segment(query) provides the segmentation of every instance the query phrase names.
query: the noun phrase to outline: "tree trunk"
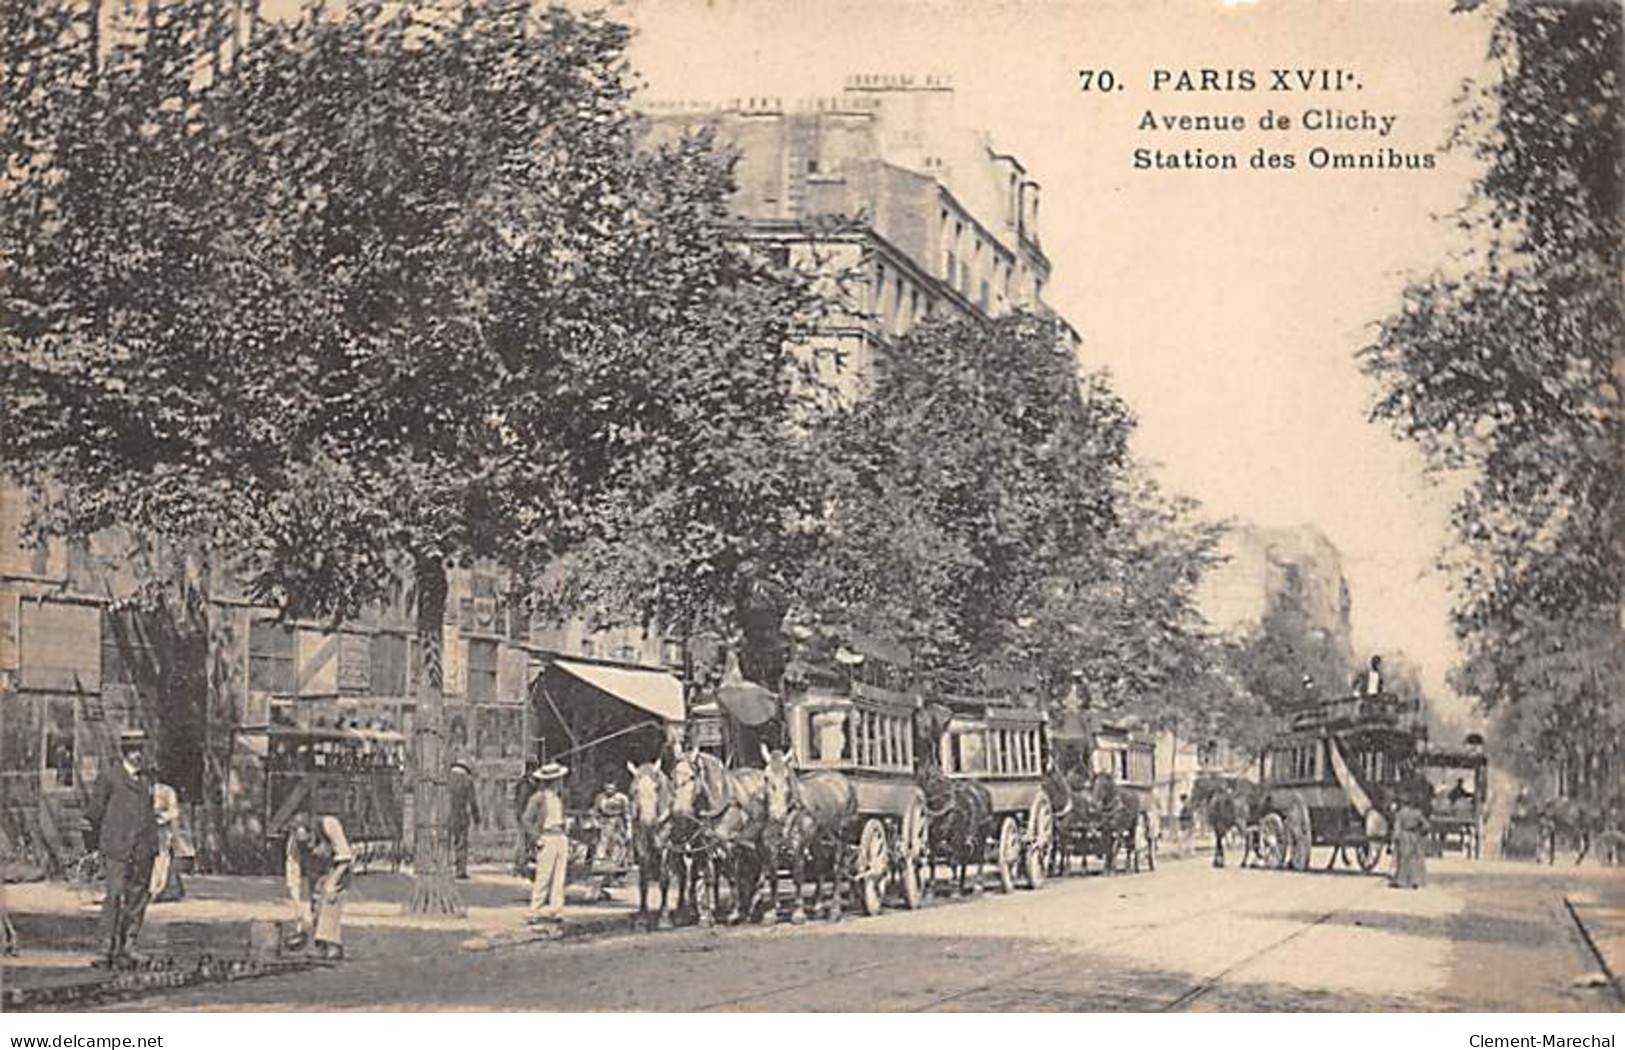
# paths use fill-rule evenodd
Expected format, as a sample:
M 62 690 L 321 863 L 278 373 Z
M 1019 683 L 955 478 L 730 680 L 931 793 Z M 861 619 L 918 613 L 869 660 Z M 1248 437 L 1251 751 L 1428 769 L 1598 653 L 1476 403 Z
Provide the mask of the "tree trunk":
M 438 556 L 419 555 L 414 562 L 417 626 L 422 661 L 416 686 L 415 741 L 414 798 L 414 889 L 406 909 L 410 914 L 464 915 L 465 907 L 451 878 L 450 843 L 447 833 L 449 802 L 444 764 L 444 726 L 442 644 L 447 586 L 445 566 Z

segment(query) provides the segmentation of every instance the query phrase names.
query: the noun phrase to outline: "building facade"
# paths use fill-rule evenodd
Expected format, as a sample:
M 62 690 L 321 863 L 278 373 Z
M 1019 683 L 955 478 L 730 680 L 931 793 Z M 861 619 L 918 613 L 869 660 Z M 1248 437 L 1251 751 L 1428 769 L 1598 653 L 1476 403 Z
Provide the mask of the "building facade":
M 642 105 L 657 143 L 703 127 L 713 129 L 720 142 L 737 150 L 735 210 L 748 221 L 749 236 L 798 266 L 847 276 L 837 295 L 842 307 L 827 323 L 815 349 L 826 380 L 848 392 L 860 391 L 877 347 L 903 335 L 928 316 L 1000 316 L 1018 309 L 1054 316 L 1042 299 L 1052 269 L 1039 237 L 1040 185 L 1014 156 L 996 150 L 988 134 L 961 127 L 954 119 L 954 90 L 948 77 L 857 75 L 849 78 L 841 95 L 785 103 L 777 98 L 751 98 L 728 103 L 648 102 Z M 843 218 L 850 223 L 831 232 L 824 227 Z M 1062 324 L 1075 346 L 1077 333 Z
M 82 811 L 122 729 L 146 730 L 159 775 L 177 789 L 201 864 L 218 871 L 256 866 L 275 817 L 264 806 L 273 794 L 265 786 L 278 736 L 293 731 L 343 731 L 392 752 L 403 782 L 409 786 L 419 653 L 414 612 L 405 593 L 341 624 L 283 618 L 246 600 L 228 572 L 108 536 L 87 550 L 56 543 L 31 549 L 18 546 L 24 493 L 0 489 L 0 856 L 59 872 L 83 852 Z M 481 819 L 472 836 L 476 856 L 509 856 L 516 830 L 510 801 L 515 783 L 540 757 L 562 755 L 574 745 L 545 713 L 540 680 L 554 666 L 576 670 L 577 703 L 640 704 L 640 696 L 606 698 L 584 676 L 601 667 L 679 691 L 684 653 L 679 643 L 634 629 L 592 632 L 582 625 L 535 622 L 510 600 L 500 571 L 475 569 L 450 573 L 442 649 L 447 756 L 474 768 Z M 128 602 L 138 583 L 131 561 L 152 558 L 144 576 L 190 580 L 195 601 L 169 592 L 160 612 Z M 410 849 L 410 791 L 399 819 L 401 844 Z
M 1274 604 L 1288 597 L 1300 607 L 1311 627 L 1324 633 L 1335 649 L 1352 659 L 1351 598 L 1340 551 L 1317 527 L 1306 525 L 1290 528 L 1271 528 L 1242 524 L 1227 531 L 1219 551 L 1226 560 L 1208 572 L 1198 591 L 1197 604 L 1207 621 L 1224 635 L 1244 636 L 1259 625 Z

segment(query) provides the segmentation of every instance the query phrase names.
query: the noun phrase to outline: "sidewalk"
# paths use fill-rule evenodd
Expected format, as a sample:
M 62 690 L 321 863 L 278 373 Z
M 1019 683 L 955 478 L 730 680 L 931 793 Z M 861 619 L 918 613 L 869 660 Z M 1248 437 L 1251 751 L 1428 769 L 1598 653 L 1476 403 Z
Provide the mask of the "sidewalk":
M 355 875 L 344 899 L 345 952 L 350 959 L 449 952 L 503 941 L 523 932 L 531 887 L 499 863 L 472 868 L 470 880 L 457 883 L 468 912 L 460 917 L 406 915 L 402 909 L 411 892 L 411 875 L 384 871 Z M 241 961 L 249 956 L 249 924 L 256 921 L 287 922 L 291 915 L 283 880 L 273 876 L 226 876 L 186 875 L 186 900 L 150 905 L 137 950 L 152 960 L 171 960 L 176 968 L 193 969 L 204 956 Z M 0 960 L 6 999 L 54 988 L 67 995 L 74 986 L 107 984 L 111 976 L 90 966 L 100 946 L 98 891 L 57 882 L 5 884 L 6 905 L 18 933 L 21 954 Z M 568 888 L 564 936 L 571 937 L 630 927 L 636 908 L 636 876 L 630 876 L 626 885 L 608 888 L 611 900 L 593 903 L 591 886 L 573 885 Z
M 1625 998 L 1625 932 L 1625 893 L 1604 893 L 1588 889 L 1571 892 L 1564 899 L 1592 948 L 1601 958 L 1607 975 L 1620 995 Z

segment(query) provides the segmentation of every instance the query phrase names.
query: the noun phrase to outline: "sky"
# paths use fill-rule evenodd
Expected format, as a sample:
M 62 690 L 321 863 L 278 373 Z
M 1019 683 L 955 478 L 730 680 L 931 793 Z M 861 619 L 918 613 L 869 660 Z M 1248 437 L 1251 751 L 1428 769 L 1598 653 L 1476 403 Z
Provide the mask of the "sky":
M 1045 297 L 1083 333 L 1085 364 L 1109 369 L 1141 420 L 1136 446 L 1170 488 L 1201 500 L 1209 514 L 1272 526 L 1318 525 L 1341 551 L 1352 596 L 1356 650 L 1409 652 L 1441 714 L 1458 716 L 1466 706 L 1443 683 L 1457 655 L 1448 622 L 1449 586 L 1432 568 L 1445 538 L 1453 492 L 1424 478 L 1420 454 L 1367 417 L 1376 387 L 1359 373 L 1354 354 L 1395 306 L 1407 279 L 1444 264 L 1458 234 L 1435 217 L 1460 205 L 1478 168 L 1469 157 L 1443 152 L 1428 171 L 1314 171 L 1305 164 L 1308 149 L 1439 151 L 1453 125 L 1453 98 L 1465 78 L 1486 74 L 1487 16 L 1450 14 L 1451 0 L 1258 0 L 1254 2 L 831 0 L 623 0 L 610 9 L 638 29 L 630 57 L 653 99 L 836 95 L 848 73 L 950 73 L 960 123 L 990 131 L 999 150 L 1016 154 L 1043 187 L 1041 237 L 1055 269 Z M 1361 87 L 1340 94 L 1152 92 L 1153 69 L 1254 69 L 1263 89 L 1274 66 L 1351 70 Z M 1255 120 L 1268 108 L 1291 116 L 1324 107 L 1397 116 L 1389 135 L 1258 131 Z M 1228 172 L 1133 170 L 1135 147 L 1236 152 L 1243 168 Z M 1250 129 L 1235 135 L 1139 131 L 1146 109 L 1156 114 L 1242 113 Z M 1260 145 L 1299 156 L 1292 172 L 1248 171 L 1245 158 Z M 1079 90 L 1079 68 L 1110 69 L 1125 88 L 1108 94 Z

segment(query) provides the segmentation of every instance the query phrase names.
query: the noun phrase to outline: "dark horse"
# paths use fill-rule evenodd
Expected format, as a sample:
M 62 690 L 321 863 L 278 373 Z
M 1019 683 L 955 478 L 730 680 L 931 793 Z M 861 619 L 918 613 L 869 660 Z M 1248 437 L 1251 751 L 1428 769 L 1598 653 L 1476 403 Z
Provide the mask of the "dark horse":
M 760 845 L 765 823 L 765 780 L 761 769 L 727 769 L 717 757 L 695 750 L 680 757 L 679 766 L 687 770 L 697 788 L 693 815 L 703 829 L 705 848 L 701 857 L 709 900 L 703 911 L 714 915 L 720 908 L 720 872 L 726 869 L 731 887 L 729 923 L 748 917 L 757 894 L 761 874 Z
M 977 863 L 977 877 L 969 891 L 980 891 L 986 862 L 987 843 L 993 832 L 995 821 L 991 793 L 984 784 L 948 777 L 933 758 L 952 718 L 952 712 L 938 705 L 929 705 L 915 718 L 916 779 L 925 795 L 930 866 L 926 890 L 930 893 L 935 887 L 937 861 L 942 858 L 948 864 L 950 879 L 957 873 L 957 892 L 963 896 L 968 890 L 966 883 L 970 862 Z
M 1087 794 L 1089 776 L 1085 769 L 1076 766 L 1068 775 L 1052 760 L 1047 765 L 1043 786 L 1052 808 L 1054 827 L 1054 843 L 1051 851 L 1048 875 L 1057 876 L 1066 874 L 1074 851 L 1084 858 L 1084 867 L 1087 874 L 1087 857 L 1085 842 L 1092 823 L 1090 801 Z
M 633 858 L 638 870 L 639 884 L 639 905 L 637 917 L 646 927 L 649 922 L 648 897 L 650 881 L 658 882 L 661 901 L 656 925 L 664 929 L 672 925 L 668 908 L 670 883 L 670 840 L 673 794 L 670 781 L 655 763 L 627 764 L 631 775 L 630 794 Z
M 1144 811 L 1138 795 L 1121 788 L 1111 774 L 1102 772 L 1093 777 L 1086 794 L 1088 816 L 1100 841 L 1106 874 L 1114 873 L 1116 856 L 1119 846 L 1125 849 L 1127 865 L 1134 874 L 1141 870 L 1141 851 L 1136 844 L 1136 832 L 1143 830 L 1148 850 L 1153 837 L 1148 815 Z M 1146 861 L 1154 868 L 1154 861 L 1148 851 Z
M 969 866 L 973 860 L 977 866 L 977 876 L 971 891 L 980 890 L 985 864 L 987 845 L 995 820 L 991 794 L 985 785 L 970 780 L 958 780 L 948 777 L 933 762 L 921 762 L 918 781 L 925 794 L 929 841 L 930 869 L 929 884 L 934 887 L 936 880 L 936 867 L 939 857 L 947 861 L 951 878 L 957 870 L 957 891 L 961 896 L 967 892 L 966 880 Z
M 857 813 L 857 794 L 846 777 L 832 772 L 796 773 L 789 755 L 763 748 L 766 821 L 763 829 L 761 859 L 764 873 L 771 883 L 763 923 L 776 921 L 779 898 L 778 862 L 781 857 L 789 858 L 795 893 L 792 922 L 805 922 L 803 891 L 808 864 L 812 864 L 815 877 L 815 900 L 821 887 L 823 868 L 827 865 L 832 872 L 833 898 L 828 918 L 837 920 L 842 916 L 843 883 L 848 877 L 849 836 Z
M 1246 866 L 1250 857 L 1256 852 L 1253 829 L 1266 810 L 1266 793 L 1259 785 L 1242 778 L 1223 780 L 1209 777 L 1197 780 L 1187 802 L 1193 812 L 1203 812 L 1215 841 L 1212 865 L 1218 868 L 1225 867 L 1224 840 L 1232 830 L 1240 832 L 1243 844 L 1240 866 Z

